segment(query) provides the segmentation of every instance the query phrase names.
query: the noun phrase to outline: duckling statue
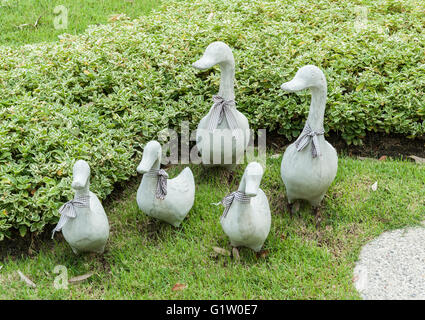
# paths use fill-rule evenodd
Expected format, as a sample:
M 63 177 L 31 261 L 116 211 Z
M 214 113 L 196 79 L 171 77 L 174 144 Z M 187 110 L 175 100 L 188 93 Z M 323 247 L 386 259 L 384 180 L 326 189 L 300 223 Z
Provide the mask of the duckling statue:
M 203 165 L 218 165 L 233 168 L 235 164 L 240 162 L 248 145 L 250 137 L 249 123 L 246 117 L 236 109 L 234 89 L 235 61 L 231 49 L 223 42 L 218 41 L 210 44 L 206 49 L 202 57 L 192 65 L 194 68 L 202 70 L 208 69 L 218 64 L 221 70 L 221 77 L 219 91 L 217 95 L 213 96 L 213 105 L 208 113 L 200 122 L 197 127 L 196 140 L 197 149 L 201 153 Z
M 162 146 L 156 141 L 150 141 L 145 146 L 142 159 L 136 171 L 144 175 L 138 189 L 136 198 L 139 208 L 147 215 L 166 222 L 176 227 L 180 225 L 192 207 L 194 202 L 195 188 L 194 178 L 191 169 L 187 167 L 176 177 L 172 179 L 168 179 L 168 175 L 164 170 L 160 168 L 162 153 Z
M 269 233 L 271 224 L 271 215 L 268 200 L 265 194 L 259 187 L 263 173 L 263 168 L 258 162 L 250 162 L 246 168 L 239 186 L 238 191 L 232 193 L 224 198 L 221 203 L 226 207 L 220 219 L 221 224 L 224 231 L 229 238 L 233 247 L 244 246 L 250 248 L 256 252 L 260 251 Z
M 317 67 L 310 64 L 299 69 L 294 78 L 290 81 L 282 84 L 281 89 L 290 92 L 294 92 L 309 88 L 311 90 L 312 98 L 308 117 L 304 129 L 296 141 L 289 146 L 284 153 L 281 165 L 281 176 L 286 188 L 288 203 L 288 210 L 292 215 L 292 206 L 294 201 L 300 199 L 308 201 L 312 205 L 316 218 L 316 222 L 319 226 L 321 220 L 320 209 L 320 204 L 329 187 L 333 181 L 337 173 L 338 161 L 337 153 L 333 146 L 326 141 L 324 137 L 324 129 L 323 125 L 327 94 L 327 83 L 323 72 Z
M 59 209 L 61 216 L 57 225 L 53 231 L 52 238 L 53 240 L 54 233 L 61 230 L 64 237 L 71 247 L 75 254 L 86 252 L 103 253 L 109 236 L 109 225 L 107 216 L 101 203 L 96 195 L 89 190 L 90 181 L 90 168 L 87 162 L 83 160 L 78 160 L 74 165 L 72 187 L 75 191 L 75 195 L 74 199 L 67 202 Z

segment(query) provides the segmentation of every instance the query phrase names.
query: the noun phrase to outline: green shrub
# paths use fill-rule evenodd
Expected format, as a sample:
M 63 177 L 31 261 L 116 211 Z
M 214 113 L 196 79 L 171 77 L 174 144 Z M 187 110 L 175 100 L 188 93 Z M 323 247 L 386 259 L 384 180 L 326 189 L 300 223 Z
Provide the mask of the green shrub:
M 56 223 L 58 219 L 57 207 L 71 197 L 70 178 L 74 158 L 86 159 L 92 166 L 92 189 L 103 198 L 111 192 L 115 182 L 125 180 L 134 175 L 143 142 L 156 136 L 158 129 L 179 126 L 182 120 L 189 120 L 193 130 L 211 106 L 211 96 L 217 92 L 220 74 L 215 70 L 199 72 L 190 67 L 211 41 L 222 40 L 233 48 L 236 60 L 237 95 L 238 109 L 247 115 L 253 128 L 267 128 L 291 139 L 299 134 L 307 115 L 310 98 L 308 92 L 288 95 L 279 89 L 281 83 L 292 78 L 298 68 L 306 64 L 318 64 L 326 73 L 329 90 L 325 127 L 327 131 L 340 132 L 347 143 L 359 143 L 368 131 L 399 133 L 409 137 L 424 136 L 425 101 L 424 6 L 418 1 L 357 1 L 357 5 L 339 1 L 231 1 L 221 0 L 175 1 L 168 1 L 163 11 L 135 20 L 91 27 L 81 36 L 64 35 L 59 43 L 28 45 L 17 48 L 0 47 L 0 239 L 10 234 L 11 228 L 18 229 L 21 233 L 42 231 L 46 225 Z M 369 9 L 367 27 L 359 27 L 358 5 Z

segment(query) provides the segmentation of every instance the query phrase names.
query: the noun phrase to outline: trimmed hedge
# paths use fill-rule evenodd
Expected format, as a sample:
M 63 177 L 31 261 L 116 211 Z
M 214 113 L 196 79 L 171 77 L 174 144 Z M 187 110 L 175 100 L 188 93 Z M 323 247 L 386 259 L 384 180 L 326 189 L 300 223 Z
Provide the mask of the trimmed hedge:
M 125 180 L 133 175 L 145 141 L 156 137 L 157 131 L 167 127 L 179 127 L 181 121 L 189 120 L 193 129 L 211 106 L 211 96 L 217 92 L 220 74 L 215 70 L 200 72 L 190 67 L 211 41 L 222 40 L 233 48 L 236 60 L 237 98 L 239 110 L 247 115 L 252 127 L 276 131 L 290 139 L 299 135 L 307 115 L 310 98 L 308 92 L 288 95 L 279 89 L 281 83 L 292 78 L 298 68 L 306 64 L 318 64 L 326 73 L 329 90 L 325 126 L 326 131 L 340 132 L 347 143 L 359 143 L 368 131 L 399 133 L 409 137 L 423 136 L 425 132 L 425 47 L 424 5 L 419 1 L 357 1 L 357 5 L 338 1 L 237 1 L 215 0 L 182 1 L 170 0 L 162 10 L 137 20 L 90 27 L 80 36 L 63 35 L 58 43 L 28 45 L 17 48 L 0 47 L 0 239 L 11 234 L 12 228 L 18 229 L 23 236 L 27 231 L 38 232 L 58 220 L 57 208 L 71 196 L 70 184 L 73 160 L 77 158 L 88 160 L 92 169 L 92 188 L 102 199 L 111 192 L 115 182 Z M 368 24 L 359 27 L 359 6 L 368 7 Z

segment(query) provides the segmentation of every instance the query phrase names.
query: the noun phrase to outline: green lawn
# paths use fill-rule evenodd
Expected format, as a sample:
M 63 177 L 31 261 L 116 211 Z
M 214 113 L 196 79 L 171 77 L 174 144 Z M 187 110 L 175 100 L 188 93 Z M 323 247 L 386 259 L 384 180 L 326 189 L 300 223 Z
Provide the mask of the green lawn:
M 199 166 L 192 166 L 197 186 L 195 205 L 180 228 L 176 228 L 149 218 L 139 211 L 135 199 L 141 176 L 123 185 L 125 191 L 111 194 L 105 206 L 110 220 L 111 232 L 106 252 L 103 256 L 91 255 L 75 256 L 60 234 L 52 241 L 47 233 L 34 238 L 33 243 L 17 240 L 0 242 L 0 299 L 224 299 L 360 299 L 352 283 L 354 265 L 362 245 L 387 230 L 417 224 L 425 218 L 424 199 L 425 167 L 414 163 L 394 160 L 383 161 L 363 160 L 341 157 L 337 177 L 323 204 L 323 221 L 321 227 L 317 229 L 309 207 L 303 204 L 291 220 L 285 209 L 285 191 L 280 176 L 281 155 L 278 159 L 269 158 L 261 186 L 268 196 L 272 213 L 272 228 L 265 245 L 263 254 L 258 256 L 248 249 L 240 249 L 240 259 L 217 254 L 212 247 L 218 247 L 230 250 L 229 242 L 218 221 L 223 209 L 212 205 L 232 190 L 236 190 L 244 168 L 240 167 L 232 179 L 228 172 L 221 170 L 206 170 Z M 89 24 L 108 23 L 110 16 L 122 13 L 133 19 L 160 5 L 160 0 L 60 0 L 0 0 L 0 45 L 14 46 L 45 41 L 55 41 L 61 33 L 77 34 L 84 31 Z M 56 275 L 53 271 L 56 265 L 66 265 L 69 278 L 93 272 L 90 278 L 67 289 L 55 289 L 53 285 Z M 53 25 L 54 9 L 57 5 L 64 5 L 68 10 L 68 29 L 56 30 Z M 38 287 L 32 288 L 19 279 L 18 270 L 30 278 Z M 182 165 L 167 169 L 172 178 L 181 171 Z M 178 282 L 187 288 L 179 291 L 171 290 Z M 15 246 L 22 246 L 24 253 L 16 254 Z M 378 189 L 372 192 L 371 185 L 378 180 Z M 22 25 L 35 23 L 41 15 L 36 27 Z
M 17 45 L 58 40 L 57 36 L 63 33 L 77 34 L 82 32 L 86 29 L 88 25 L 108 22 L 110 16 L 123 13 L 133 19 L 149 12 L 151 9 L 160 6 L 161 0 L 36 0 L 0 0 L 0 45 Z M 54 20 L 57 15 L 53 10 L 60 5 L 65 6 L 68 10 L 68 27 L 65 29 L 55 29 L 54 24 Z M 40 16 L 41 16 L 36 28 L 27 24 L 34 25 Z
M 139 211 L 135 200 L 136 190 L 141 177 L 125 185 L 124 193 L 112 195 L 106 209 L 110 219 L 111 233 L 106 252 L 103 256 L 85 255 L 76 257 L 59 233 L 55 240 L 44 240 L 39 251 L 29 256 L 6 256 L 0 264 L 0 299 L 83 299 L 118 299 L 122 298 L 135 299 L 315 299 L 355 299 L 360 298 L 352 283 L 352 271 L 361 246 L 384 231 L 420 223 L 425 218 L 423 193 L 425 178 L 425 167 L 411 162 L 395 161 L 360 160 L 344 157 L 340 158 L 337 178 L 328 193 L 323 204 L 324 221 L 317 230 L 308 205 L 301 205 L 299 212 L 291 219 L 285 209 L 285 189 L 280 177 L 281 156 L 276 159 L 269 158 L 261 186 L 268 196 L 272 213 L 272 227 L 264 248 L 263 256 L 257 256 L 248 249 L 240 249 L 240 261 L 230 257 L 216 254 L 212 247 L 232 249 L 218 221 L 223 209 L 210 204 L 221 199 L 227 193 L 236 189 L 243 172 L 244 166 L 235 173 L 233 181 L 225 170 L 206 170 L 199 166 L 192 166 L 197 186 L 195 204 L 188 216 L 178 229 L 148 217 Z M 93 271 L 93 276 L 81 283 L 72 285 L 67 289 L 54 289 L 53 284 L 55 276 L 53 270 L 56 265 L 66 265 L 70 278 Z M 18 278 L 17 269 L 36 283 L 37 288 L 31 288 Z M 173 178 L 183 167 L 179 166 L 167 169 Z M 188 287 L 180 291 L 171 290 L 176 283 L 184 284 Z M 378 180 L 378 189 L 372 192 L 371 185 Z

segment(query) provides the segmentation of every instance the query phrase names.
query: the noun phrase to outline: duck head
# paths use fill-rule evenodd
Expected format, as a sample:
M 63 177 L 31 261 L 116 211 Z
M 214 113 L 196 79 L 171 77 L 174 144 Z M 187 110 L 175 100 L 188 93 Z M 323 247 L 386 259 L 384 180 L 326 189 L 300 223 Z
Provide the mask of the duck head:
M 197 61 L 192 64 L 193 67 L 197 69 L 202 70 L 208 69 L 218 64 L 222 66 L 226 65 L 230 65 L 234 68 L 234 59 L 233 54 L 229 46 L 224 43 L 220 41 L 217 41 L 210 44 L 206 49 L 202 57 Z
M 137 172 L 143 174 L 147 172 L 152 169 L 154 165 L 159 169 L 160 165 L 162 152 L 162 148 L 159 142 L 153 140 L 153 141 L 148 142 L 145 147 L 143 152 L 143 156 L 141 161 L 137 168 Z
M 83 160 L 77 160 L 73 168 L 73 179 L 71 187 L 75 190 L 78 191 L 82 190 L 87 189 L 89 185 L 90 173 L 90 168 L 87 162 Z
M 244 192 L 247 196 L 252 197 L 256 196 L 261 182 L 264 171 L 261 165 L 257 162 L 252 162 L 247 165 L 245 170 L 239 190 L 240 191 Z
M 324 86 L 326 89 L 326 79 L 322 71 L 317 67 L 313 65 L 308 65 L 303 67 L 298 70 L 295 76 L 292 80 L 281 85 L 281 89 L 282 89 L 288 92 L 294 92 L 310 88 L 315 88 L 322 89 Z

